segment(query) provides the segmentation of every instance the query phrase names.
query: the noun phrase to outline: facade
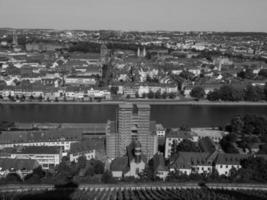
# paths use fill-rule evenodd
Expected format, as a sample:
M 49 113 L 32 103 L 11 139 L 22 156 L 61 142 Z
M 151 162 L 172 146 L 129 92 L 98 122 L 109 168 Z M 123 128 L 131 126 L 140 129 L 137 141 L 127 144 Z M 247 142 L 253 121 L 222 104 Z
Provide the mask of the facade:
M 126 154 L 126 147 L 134 140 L 139 140 L 142 146 L 142 151 L 147 158 L 151 158 L 157 151 L 157 137 L 155 129 L 155 123 L 150 121 L 150 105 L 143 105 L 139 104 L 135 105 L 128 103 L 124 104 L 120 104 L 119 109 L 117 115 L 117 122 L 108 122 L 107 125 L 106 136 L 107 140 L 107 144 L 106 148 L 108 157 L 111 158 L 115 158 L 120 157 Z
M 196 152 L 179 152 L 176 159 L 170 163 L 170 170 L 173 171 L 177 171 L 184 174 L 189 175 L 192 173 L 200 174 L 204 174 L 204 173 L 208 174 L 212 172 L 213 166 L 213 154 Z
M 62 148 L 60 147 L 55 146 L 45 147 L 30 146 L 28 147 L 19 147 L 12 152 L 10 156 L 13 159 L 30 159 L 35 160 L 40 164 L 43 169 L 51 169 L 57 166 L 61 162 L 62 156 Z
M 229 154 L 219 153 L 217 158 L 216 159 L 215 169 L 216 169 L 219 175 L 221 175 L 230 176 L 231 172 L 231 171 L 233 168 L 237 170 L 241 168 L 240 161 L 248 157 L 247 155 L 239 154 Z
M 91 148 L 90 146 L 85 143 L 81 142 L 76 142 L 78 143 L 72 143 L 71 146 L 69 153 L 69 157 L 71 162 L 74 161 L 74 162 L 78 162 L 78 158 L 82 156 L 85 156 L 87 160 L 94 159 L 95 159 L 96 154 L 96 150 Z

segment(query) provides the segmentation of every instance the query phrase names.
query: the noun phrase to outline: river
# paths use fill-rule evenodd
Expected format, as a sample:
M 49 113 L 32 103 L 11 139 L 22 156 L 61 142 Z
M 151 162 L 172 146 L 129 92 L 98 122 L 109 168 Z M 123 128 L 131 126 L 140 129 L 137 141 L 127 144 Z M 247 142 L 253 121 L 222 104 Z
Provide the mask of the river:
M 38 122 L 75 123 L 103 123 L 109 120 L 115 120 L 117 105 L 91 104 L 24 104 L 0 104 L 0 121 L 31 122 Z M 202 127 L 224 125 L 229 122 L 231 118 L 237 115 L 254 114 L 267 116 L 267 105 L 193 105 L 151 105 L 151 119 L 163 124 L 166 127 L 178 127 L 182 125 L 187 125 L 191 127 Z

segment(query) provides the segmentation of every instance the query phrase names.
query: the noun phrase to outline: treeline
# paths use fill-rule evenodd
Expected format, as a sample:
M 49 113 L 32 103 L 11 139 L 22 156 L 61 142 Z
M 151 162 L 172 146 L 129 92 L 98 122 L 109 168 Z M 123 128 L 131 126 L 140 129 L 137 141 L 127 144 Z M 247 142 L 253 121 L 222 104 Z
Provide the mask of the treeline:
M 207 99 L 211 101 L 220 101 L 218 100 L 225 101 L 258 101 L 267 100 L 267 85 L 266 83 L 264 87 L 248 85 L 246 88 L 238 87 L 234 87 L 231 85 L 225 85 L 219 88 L 220 89 L 215 89 L 214 91 L 210 91 L 207 95 Z
M 247 115 L 243 116 L 239 116 L 235 117 L 231 120 L 230 124 L 225 127 L 226 131 L 230 132 L 229 134 L 224 137 L 223 138 L 220 142 L 222 149 L 227 153 L 238 153 L 238 151 L 236 147 L 238 147 L 244 151 L 245 153 L 247 149 L 248 151 L 252 152 L 253 148 L 253 146 L 259 144 L 259 150 L 256 154 L 267 154 L 267 118 L 263 116 L 251 115 Z

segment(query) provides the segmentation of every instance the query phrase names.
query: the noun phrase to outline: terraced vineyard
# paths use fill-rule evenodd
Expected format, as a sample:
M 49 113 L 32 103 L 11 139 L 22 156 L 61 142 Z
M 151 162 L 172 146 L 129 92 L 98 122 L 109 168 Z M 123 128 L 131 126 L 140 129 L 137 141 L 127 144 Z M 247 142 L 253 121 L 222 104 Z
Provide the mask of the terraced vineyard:
M 115 188 L 99 188 L 97 189 L 89 189 L 85 190 L 75 189 L 76 190 L 68 189 L 62 189 L 42 191 L 32 191 L 12 192 L 0 193 L 0 198 L 7 200 L 29 200 L 33 199 L 42 200 L 46 199 L 49 200 L 57 199 L 82 200 L 171 200 L 175 199 L 180 200 L 267 200 L 267 191 L 245 190 L 225 190 L 219 189 L 215 190 L 203 189 L 189 189 L 147 188 L 127 188 L 121 189 Z

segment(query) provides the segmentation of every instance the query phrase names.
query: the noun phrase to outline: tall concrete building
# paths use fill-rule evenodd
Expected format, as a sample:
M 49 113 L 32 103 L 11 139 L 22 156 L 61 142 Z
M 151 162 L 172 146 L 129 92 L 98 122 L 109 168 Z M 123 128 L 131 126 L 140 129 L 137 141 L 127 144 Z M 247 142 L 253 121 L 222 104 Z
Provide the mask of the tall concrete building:
M 157 151 L 157 138 L 155 126 L 156 122 L 150 121 L 150 105 L 125 103 L 126 104 L 120 104 L 117 113 L 117 117 L 116 121 L 108 121 L 106 129 L 106 144 L 107 156 L 112 159 L 115 158 L 120 157 L 126 154 L 126 148 L 131 142 L 136 140 L 140 141 L 142 147 L 142 151 L 144 155 L 146 155 L 148 159 L 152 157 Z

